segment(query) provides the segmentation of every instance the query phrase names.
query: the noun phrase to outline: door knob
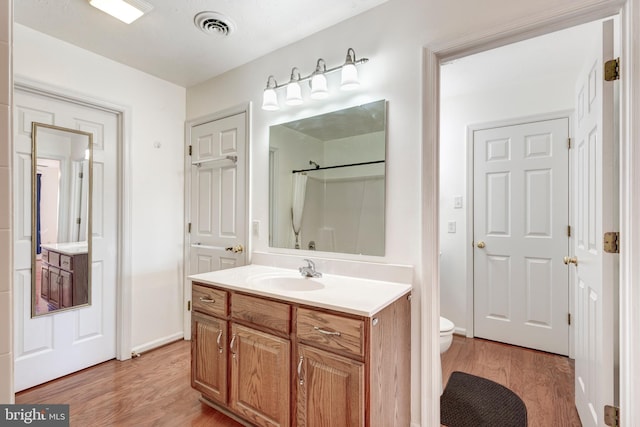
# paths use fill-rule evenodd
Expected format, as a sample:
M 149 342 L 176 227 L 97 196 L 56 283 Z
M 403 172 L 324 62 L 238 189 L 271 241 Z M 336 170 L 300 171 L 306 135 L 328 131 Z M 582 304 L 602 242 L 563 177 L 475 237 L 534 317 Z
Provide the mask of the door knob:
M 571 264 L 575 264 L 576 267 L 578 265 L 578 261 L 577 257 L 573 257 L 565 256 L 563 259 L 564 264 L 568 265 Z
M 485 248 L 486 245 L 484 241 L 480 241 L 477 243 L 477 247 L 481 249 Z
M 242 253 L 244 249 L 242 245 L 240 244 L 232 247 L 226 247 L 225 250 L 230 252 L 237 253 Z

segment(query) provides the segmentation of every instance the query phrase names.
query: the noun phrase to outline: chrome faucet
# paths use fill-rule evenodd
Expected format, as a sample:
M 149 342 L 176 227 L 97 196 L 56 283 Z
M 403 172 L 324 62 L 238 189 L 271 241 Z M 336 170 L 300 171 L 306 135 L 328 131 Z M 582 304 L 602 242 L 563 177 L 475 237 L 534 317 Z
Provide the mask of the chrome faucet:
M 307 262 L 307 266 L 299 268 L 299 271 L 303 277 L 313 277 L 317 278 L 322 277 L 322 273 L 316 271 L 315 267 L 315 263 L 311 260 L 309 259 L 305 259 L 303 260 Z

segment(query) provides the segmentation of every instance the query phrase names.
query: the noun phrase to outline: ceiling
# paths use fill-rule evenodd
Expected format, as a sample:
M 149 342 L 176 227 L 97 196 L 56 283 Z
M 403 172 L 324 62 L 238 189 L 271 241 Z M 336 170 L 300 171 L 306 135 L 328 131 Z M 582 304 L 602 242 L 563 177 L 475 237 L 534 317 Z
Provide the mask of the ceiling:
M 244 0 L 240 1 L 222 0 L 145 0 L 154 6 L 151 11 L 130 25 L 125 24 L 89 5 L 88 0 L 19 0 L 14 2 L 14 20 L 18 23 L 184 87 L 188 87 L 218 75 L 383 3 L 388 0 Z M 194 25 L 194 15 L 203 11 L 217 12 L 227 16 L 236 29 L 226 36 L 216 32 L 205 33 Z
M 511 44 L 458 59 L 443 65 L 441 69 L 441 94 L 443 98 L 481 91 L 486 91 L 499 87 L 517 86 L 526 80 L 548 80 L 558 76 L 577 76 L 584 64 L 584 60 L 596 41 L 599 33 L 597 28 L 602 22 L 596 21 Z

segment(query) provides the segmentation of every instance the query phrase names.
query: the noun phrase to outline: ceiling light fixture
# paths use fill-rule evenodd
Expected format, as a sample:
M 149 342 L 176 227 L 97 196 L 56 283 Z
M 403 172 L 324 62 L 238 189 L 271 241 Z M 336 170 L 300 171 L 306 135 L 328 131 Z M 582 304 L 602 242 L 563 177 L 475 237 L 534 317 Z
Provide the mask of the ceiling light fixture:
M 329 95 L 326 75 L 336 71 L 341 70 L 341 90 L 352 90 L 360 86 L 356 65 L 368 62 L 368 58 L 356 59 L 355 52 L 352 48 L 348 48 L 345 64 L 328 69 L 327 70 L 325 61 L 321 58 L 317 60 L 315 71 L 308 76 L 302 77 L 297 67 L 292 68 L 290 80 L 285 84 L 279 85 L 271 74 L 268 78 L 266 87 L 263 93 L 263 97 L 262 110 L 273 111 L 280 109 L 278 102 L 276 89 L 286 86 L 286 95 L 285 102 L 289 105 L 299 105 L 303 103 L 302 93 L 300 83 L 309 79 L 311 88 L 310 97 L 313 99 L 326 99 Z
M 89 3 L 94 7 L 118 19 L 127 24 L 131 23 L 153 9 L 152 5 L 142 0 L 89 0 Z

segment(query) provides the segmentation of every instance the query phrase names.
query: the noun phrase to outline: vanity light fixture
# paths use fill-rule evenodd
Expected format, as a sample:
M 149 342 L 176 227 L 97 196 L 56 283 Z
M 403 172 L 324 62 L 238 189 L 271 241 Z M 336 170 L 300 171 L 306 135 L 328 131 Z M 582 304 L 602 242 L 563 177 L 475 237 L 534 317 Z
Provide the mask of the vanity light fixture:
M 342 67 L 341 74 L 341 90 L 352 90 L 357 88 L 360 84 L 358 77 L 357 69 L 355 65 L 355 53 L 353 49 L 349 48 L 347 52 L 345 63 Z
M 278 86 L 277 82 L 272 74 L 268 77 L 266 89 L 264 88 L 262 110 L 273 111 L 279 110 L 279 108 L 276 91 L 275 90 Z M 270 84 L 273 82 L 273 85 Z
M 291 74 L 291 77 L 286 89 L 286 104 L 291 105 L 299 105 L 303 103 L 300 84 L 299 85 L 300 77 L 300 73 L 297 67 L 293 67 Z
M 368 62 L 368 58 L 364 58 L 356 59 L 355 51 L 350 47 L 347 52 L 345 63 L 327 70 L 325 61 L 321 58 L 317 60 L 315 71 L 308 76 L 302 77 L 297 67 L 292 68 L 290 80 L 285 84 L 278 84 L 273 75 L 268 76 L 266 88 L 264 88 L 263 97 L 262 110 L 274 111 L 279 109 L 276 89 L 286 86 L 286 96 L 285 101 L 287 105 L 299 105 L 303 103 L 302 92 L 300 83 L 308 80 L 311 88 L 310 95 L 312 99 L 326 99 L 329 95 L 326 74 L 341 70 L 341 90 L 352 90 L 356 88 L 360 85 L 356 66 L 363 63 Z
M 312 76 L 311 81 L 311 90 L 310 97 L 313 99 L 323 99 L 327 98 L 329 94 L 328 92 L 326 76 L 325 77 L 326 69 L 326 65 L 324 60 L 321 57 L 317 62 L 316 69 Z M 322 62 L 322 68 L 320 67 Z
M 89 3 L 94 7 L 118 19 L 127 24 L 131 23 L 153 9 L 154 6 L 142 0 L 89 0 Z

